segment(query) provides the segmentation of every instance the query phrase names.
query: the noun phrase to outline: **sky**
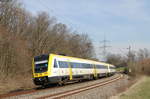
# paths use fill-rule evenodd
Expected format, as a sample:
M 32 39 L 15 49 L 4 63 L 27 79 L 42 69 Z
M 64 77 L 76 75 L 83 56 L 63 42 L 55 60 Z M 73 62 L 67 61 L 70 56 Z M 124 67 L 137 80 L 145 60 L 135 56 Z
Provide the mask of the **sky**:
M 35 15 L 40 12 L 42 11 L 46 11 L 51 16 L 52 16 L 56 17 L 58 21 L 67 24 L 72 30 L 76 30 L 80 33 L 87 33 L 93 42 L 94 45 L 96 50 L 96 54 L 100 54 L 98 53 L 103 50 L 98 48 L 103 45 L 99 42 L 105 39 L 104 38 L 104 37 L 111 42 L 106 43 L 112 47 L 108 48 L 108 52 L 115 53 L 127 53 L 128 50 L 127 47 L 131 46 L 131 50 L 136 51 L 139 49 L 144 48 L 150 49 L 150 44 L 149 46 L 150 40 L 150 26 L 150 0 L 21 0 L 22 4 L 23 2 L 23 7 Z

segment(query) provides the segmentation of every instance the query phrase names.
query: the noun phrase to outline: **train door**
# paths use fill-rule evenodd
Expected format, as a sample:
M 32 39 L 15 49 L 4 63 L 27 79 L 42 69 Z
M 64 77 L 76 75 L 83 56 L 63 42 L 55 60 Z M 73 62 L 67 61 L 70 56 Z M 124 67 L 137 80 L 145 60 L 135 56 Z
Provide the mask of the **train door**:
M 107 74 L 109 77 L 110 71 L 110 65 L 108 63 L 108 70 Z
M 68 59 L 68 67 L 69 75 L 69 79 L 72 80 L 73 78 L 73 77 L 72 74 L 73 76 L 72 71 L 72 67 L 70 61 Z
M 94 77 L 97 78 L 97 74 L 96 65 L 95 64 L 93 65 Z
M 59 76 L 64 76 L 64 78 L 67 74 L 68 76 L 68 62 L 65 60 L 61 60 L 58 62 L 59 66 L 59 71 L 58 69 L 59 73 Z
M 60 68 L 60 66 L 57 59 L 54 59 L 53 72 L 53 76 L 60 76 L 59 66 Z

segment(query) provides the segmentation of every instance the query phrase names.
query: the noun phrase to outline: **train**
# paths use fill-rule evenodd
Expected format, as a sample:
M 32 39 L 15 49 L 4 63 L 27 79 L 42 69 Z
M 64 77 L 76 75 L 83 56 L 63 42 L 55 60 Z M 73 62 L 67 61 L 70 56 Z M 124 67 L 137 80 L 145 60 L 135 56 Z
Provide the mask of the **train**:
M 53 54 L 44 54 L 42 55 L 36 56 L 33 58 L 32 67 L 33 77 L 33 81 L 35 85 L 39 85 L 44 86 L 56 83 L 61 85 L 62 84 L 65 82 L 74 81 L 80 81 L 86 79 L 97 79 L 104 76 L 107 76 L 115 74 L 116 70 L 114 65 L 102 62 L 100 62 L 92 60 L 85 59 L 73 57 L 61 55 Z

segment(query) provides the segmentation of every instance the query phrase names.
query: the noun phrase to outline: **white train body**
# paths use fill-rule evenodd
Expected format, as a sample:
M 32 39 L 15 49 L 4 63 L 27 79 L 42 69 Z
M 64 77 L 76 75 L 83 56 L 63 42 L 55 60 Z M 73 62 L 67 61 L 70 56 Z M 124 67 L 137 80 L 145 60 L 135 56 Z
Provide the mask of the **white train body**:
M 42 85 L 48 83 L 57 83 L 68 80 L 74 80 L 79 79 L 77 80 L 84 79 L 89 79 L 98 78 L 102 76 L 105 76 L 114 74 L 116 72 L 115 67 L 115 66 L 106 63 L 100 62 L 84 59 L 71 57 L 58 55 L 52 54 L 48 54 L 50 55 L 46 55 L 44 59 L 44 56 L 39 56 L 35 57 L 33 63 L 33 71 L 34 83 L 37 85 Z M 39 58 L 41 57 L 41 59 Z

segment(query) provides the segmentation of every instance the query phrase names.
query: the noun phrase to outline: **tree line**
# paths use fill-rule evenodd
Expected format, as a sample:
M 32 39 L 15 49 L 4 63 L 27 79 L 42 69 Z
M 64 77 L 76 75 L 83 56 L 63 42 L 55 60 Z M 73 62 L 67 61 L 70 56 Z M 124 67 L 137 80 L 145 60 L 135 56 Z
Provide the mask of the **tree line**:
M 109 54 L 107 57 L 107 62 L 113 64 L 118 68 L 121 67 L 125 67 L 125 69 L 129 70 L 131 71 L 129 71 L 131 75 L 135 76 L 143 74 L 146 75 L 150 75 L 150 51 L 148 49 L 144 48 L 145 49 L 140 49 L 137 51 L 131 51 L 126 54 L 127 55 L 119 54 Z
M 52 53 L 59 54 L 59 53 L 77 57 L 90 59 L 93 58 L 93 46 L 92 42 L 87 34 L 78 33 L 77 31 L 73 31 L 66 25 L 62 23 L 57 22 L 57 19 L 54 17 L 52 17 L 45 12 L 41 12 L 36 15 L 33 15 L 27 11 L 22 7 L 20 3 L 15 0 L 9 0 L 9 2 L 0 2 L 0 65 L 0 72 L 1 78 L 13 77 L 15 75 L 19 75 L 23 76 L 30 75 L 31 73 L 31 62 L 33 57 L 38 55 Z

